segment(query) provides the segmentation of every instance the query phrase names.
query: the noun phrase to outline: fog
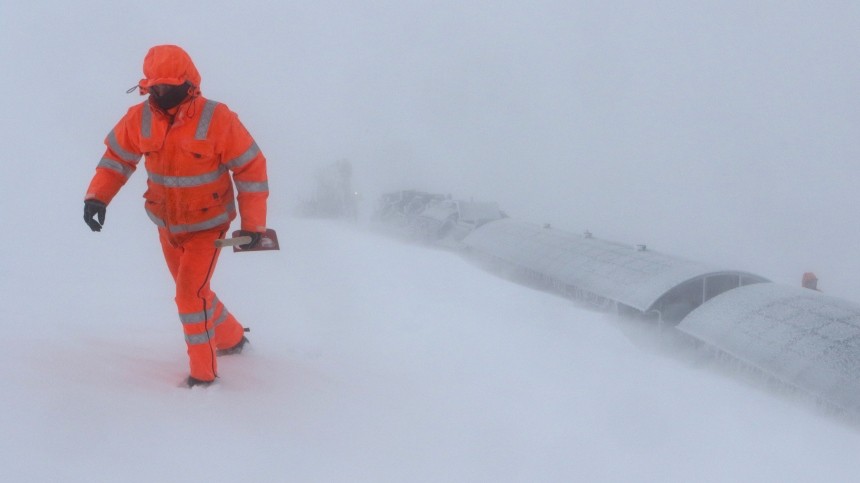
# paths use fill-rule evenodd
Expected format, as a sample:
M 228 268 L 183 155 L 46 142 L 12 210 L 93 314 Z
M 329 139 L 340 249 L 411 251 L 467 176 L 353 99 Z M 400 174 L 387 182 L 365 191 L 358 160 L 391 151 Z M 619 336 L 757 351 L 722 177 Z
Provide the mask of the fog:
M 81 375 L 70 368 L 59 375 L 75 384 L 51 394 L 52 365 L 30 369 L 20 377 L 50 409 L 62 408 L 65 390 L 85 396 L 93 386 L 105 401 L 122 401 L 132 363 L 126 359 L 106 382 L 92 382 L 117 356 L 98 341 L 124 337 L 124 325 L 108 330 L 112 320 L 89 321 L 106 332 L 87 329 L 89 311 L 133 314 L 155 303 L 170 307 L 171 287 L 161 263 L 155 232 L 140 207 L 146 176 L 138 172 L 108 208 L 106 231 L 94 236 L 81 222 L 82 195 L 104 150 L 103 137 L 140 96 L 125 91 L 140 80 L 142 59 L 152 44 L 175 43 L 189 51 L 202 75 L 202 92 L 237 112 L 268 158 L 271 193 L 269 210 L 289 254 L 289 214 L 314 187 L 314 170 L 340 159 L 351 161 L 366 216 L 382 191 L 413 188 L 496 202 L 512 216 L 649 248 L 798 285 L 804 271 L 815 271 L 823 292 L 860 302 L 860 259 L 856 250 L 860 136 L 860 6 L 857 2 L 685 1 L 301 2 L 279 1 L 19 2 L 0 0 L 0 101 L 6 172 L 0 181 L 0 205 L 7 243 L 0 262 L 4 301 L 0 318 L 10 343 L 22 335 L 29 341 L 13 355 L 70 337 L 72 348 L 98 348 Z M 315 326 L 306 321 L 299 330 L 288 324 L 281 334 L 300 339 L 279 362 L 313 364 L 314 342 L 301 340 Z M 159 391 L 147 385 L 171 370 L 158 368 L 135 393 L 157 414 L 164 410 Z M 687 447 L 713 426 L 694 424 L 695 429 L 663 452 L 642 454 L 642 465 Z M 816 422 L 792 430 L 797 466 L 806 449 L 804 431 L 815 432 L 814 441 L 833 439 Z M 605 419 L 621 430 L 627 418 L 645 420 L 645 410 L 626 416 L 615 396 Z M 732 453 L 742 475 L 760 474 L 745 452 Z M 195 401 L 170 393 L 168 399 L 192 415 Z M 729 427 L 756 436 L 752 415 Z M 772 401 L 753 395 L 760 418 L 767 419 Z M 784 427 L 793 409 L 775 414 L 767 427 Z M 123 433 L 129 442 L 146 422 L 131 420 Z M 172 326 L 142 338 L 173 340 Z M 731 453 L 734 435 L 727 430 L 717 444 Z M 694 460 L 718 470 L 702 448 Z M 610 440 L 597 454 L 610 458 L 617 446 Z M 667 403 L 643 383 L 641 389 L 659 405 Z M 302 253 L 314 253 L 315 239 L 306 235 Z M 112 423 L 122 424 L 125 414 L 114 407 Z M 795 467 L 774 456 L 786 476 Z M 311 460 L 323 466 L 326 444 Z M 773 445 L 777 432 L 767 432 L 762 444 Z M 733 393 L 728 402 L 747 401 L 745 393 Z M 717 417 L 735 419 L 713 402 Z M 147 433 L 155 441 L 164 430 L 160 426 Z M 41 421 L 38 405 L 26 420 Z M 19 357 L 8 356 L 7 375 Z M 338 377 L 359 377 L 361 367 Z M 53 427 L 35 435 L 53 438 Z M 832 464 L 841 460 L 838 451 L 830 451 Z M 684 375 L 684 387 L 700 377 Z M 412 340 L 401 331 L 392 341 Z M 136 358 L 153 357 L 139 347 Z M 275 397 L 263 406 L 280 408 Z M 347 367 L 353 358 L 334 358 Z M 659 440 L 661 428 L 646 433 Z M 840 431 L 838 441 L 855 441 Z M 634 357 L 621 362 L 639 368 Z M 588 400 L 585 409 L 603 406 Z
M 141 78 L 142 58 L 151 45 L 174 42 L 189 51 L 202 75 L 202 93 L 236 110 L 268 158 L 272 217 L 282 220 L 312 188 L 315 169 L 342 158 L 351 161 L 366 216 L 382 191 L 413 188 L 496 202 L 512 216 L 629 243 L 798 285 L 803 271 L 815 271 L 826 293 L 860 302 L 860 258 L 857 254 L 860 160 L 860 5 L 856 2 L 683 1 L 303 2 L 276 1 L 22 2 L 0 0 L 0 122 L 7 170 L 0 183 L 0 207 L 8 245 L 0 260 L 9 303 L 39 293 L 47 302 L 34 307 L 8 303 L 0 311 L 7 335 L 18 326 L 54 316 L 57 305 L 77 314 L 100 303 L 100 293 L 74 290 L 82 281 L 96 279 L 130 251 L 150 250 L 152 263 L 161 263 L 152 229 L 140 206 L 146 177 L 138 172 L 108 209 L 108 229 L 96 239 L 81 222 L 81 199 L 102 152 L 105 135 L 139 96 L 125 92 Z M 170 286 L 153 274 L 151 296 L 169 299 Z M 134 299 L 128 309 L 148 302 Z
M 860 284 L 860 257 L 854 257 L 857 162 L 858 157 L 860 8 L 855 2 L 596 2 L 244 2 L 75 2 L 65 7 L 50 1 L 22 6 L 6 0 L 0 6 L 4 90 L 2 127 L 13 171 L 4 182 L 4 207 L 30 205 L 29 229 L 54 227 L 60 219 L 77 218 L 77 204 L 102 150 L 101 139 L 139 95 L 124 93 L 140 79 L 143 54 L 155 43 L 177 43 L 190 52 L 203 76 L 202 93 L 237 110 L 270 160 L 274 210 L 287 209 L 310 190 L 314 167 L 348 158 L 368 209 L 380 191 L 415 188 L 498 202 L 512 215 L 630 243 L 641 243 L 669 253 L 759 273 L 777 281 L 796 284 L 804 271 L 816 271 L 826 292 L 859 300 L 853 289 Z M 137 194 L 122 194 L 110 211 L 138 210 Z M 49 191 L 52 209 L 35 211 Z M 39 186 L 12 181 L 22 175 Z

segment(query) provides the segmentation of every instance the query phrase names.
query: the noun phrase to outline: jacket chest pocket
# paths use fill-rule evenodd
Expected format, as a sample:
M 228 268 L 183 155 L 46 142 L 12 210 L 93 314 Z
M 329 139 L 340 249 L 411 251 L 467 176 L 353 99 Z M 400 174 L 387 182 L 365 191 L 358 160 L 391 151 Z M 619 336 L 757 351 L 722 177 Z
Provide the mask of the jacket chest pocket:
M 187 140 L 182 142 L 180 151 L 187 162 L 208 164 L 215 160 L 216 156 L 214 143 L 206 140 Z

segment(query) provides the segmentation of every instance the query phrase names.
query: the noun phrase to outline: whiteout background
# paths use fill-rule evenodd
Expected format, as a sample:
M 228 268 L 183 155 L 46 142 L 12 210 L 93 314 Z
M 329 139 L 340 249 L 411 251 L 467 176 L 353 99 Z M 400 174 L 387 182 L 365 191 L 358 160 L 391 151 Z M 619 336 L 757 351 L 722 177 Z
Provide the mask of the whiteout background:
M 26 6 L 0 0 L 0 119 L 6 170 L 0 182 L 0 211 L 8 239 L 0 261 L 0 320 L 5 336 L 0 358 L 0 464 L 11 481 L 591 481 L 849 481 L 859 472 L 857 430 L 713 370 L 642 348 L 610 318 L 492 277 L 449 253 L 406 246 L 357 229 L 289 218 L 295 203 L 311 190 L 314 168 L 344 157 L 352 162 L 367 206 L 384 190 L 415 188 L 498 202 L 514 217 L 632 243 L 797 285 L 804 270 L 818 273 L 824 292 L 860 302 L 860 259 L 856 250 L 860 136 L 860 5 L 850 2 L 487 2 L 162 2 L 35 2 Z M 171 286 L 153 227 L 140 209 L 145 176 L 138 172 L 109 208 L 106 230 L 93 235 L 81 221 L 81 198 L 102 152 L 104 135 L 139 96 L 124 91 L 138 80 L 145 50 L 158 43 L 177 43 L 190 52 L 203 76 L 203 93 L 236 109 L 270 160 L 271 224 L 282 234 L 282 252 L 223 257 L 213 285 L 232 311 L 254 330 L 249 353 L 222 361 L 220 384 L 206 390 L 179 390 L 186 362 Z

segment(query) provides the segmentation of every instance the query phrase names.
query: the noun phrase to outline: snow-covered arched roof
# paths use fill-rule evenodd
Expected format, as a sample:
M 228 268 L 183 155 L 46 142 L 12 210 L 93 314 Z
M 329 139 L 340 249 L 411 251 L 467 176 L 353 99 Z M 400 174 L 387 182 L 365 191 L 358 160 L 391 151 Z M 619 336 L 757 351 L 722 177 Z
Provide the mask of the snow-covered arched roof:
M 691 312 L 676 328 L 722 351 L 787 383 L 821 397 L 844 409 L 857 410 L 860 405 L 860 305 L 804 288 L 768 283 L 745 286 L 728 291 L 710 300 Z
M 667 292 L 687 281 L 712 274 L 732 273 L 759 281 L 765 280 L 755 275 L 715 268 L 705 264 L 668 255 L 640 247 L 626 245 L 546 227 L 510 219 L 503 219 L 486 224 L 469 234 L 463 241 L 466 248 L 496 258 L 513 265 L 534 271 L 563 283 L 646 312 Z

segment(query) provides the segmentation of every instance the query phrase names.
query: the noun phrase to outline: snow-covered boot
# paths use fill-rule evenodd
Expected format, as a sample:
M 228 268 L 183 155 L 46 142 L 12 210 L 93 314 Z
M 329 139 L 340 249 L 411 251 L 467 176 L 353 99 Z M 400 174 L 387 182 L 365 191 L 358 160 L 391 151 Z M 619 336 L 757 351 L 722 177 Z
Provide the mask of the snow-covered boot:
M 186 385 L 190 388 L 197 386 L 204 387 L 211 385 L 215 381 L 206 381 L 195 378 L 189 375 L 186 381 Z
M 244 335 L 241 340 L 235 345 L 229 348 L 225 349 L 220 349 L 216 350 L 216 355 L 221 356 L 237 354 L 241 353 L 245 344 L 250 341 Z

